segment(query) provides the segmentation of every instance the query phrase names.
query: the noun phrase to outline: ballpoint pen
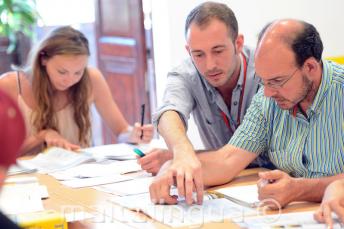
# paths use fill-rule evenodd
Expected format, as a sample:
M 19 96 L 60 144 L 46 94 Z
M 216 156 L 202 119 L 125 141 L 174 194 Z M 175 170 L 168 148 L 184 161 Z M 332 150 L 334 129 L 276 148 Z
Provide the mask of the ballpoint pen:
M 145 108 L 145 104 L 142 104 L 141 107 L 141 129 L 143 127 L 144 121 Z M 144 138 L 143 137 L 143 129 L 141 132 L 140 139 Z

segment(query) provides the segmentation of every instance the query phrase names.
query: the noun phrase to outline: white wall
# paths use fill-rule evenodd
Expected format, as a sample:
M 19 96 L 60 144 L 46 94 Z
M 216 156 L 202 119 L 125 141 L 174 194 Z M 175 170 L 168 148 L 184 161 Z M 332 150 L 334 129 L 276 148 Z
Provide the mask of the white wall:
M 331 0 L 327 1 L 321 0 L 219 0 L 218 2 L 226 3 L 235 12 L 239 26 L 239 32 L 244 34 L 246 44 L 254 47 L 257 39 L 257 35 L 263 26 L 267 23 L 275 19 L 282 18 L 294 18 L 304 20 L 315 25 L 321 35 L 324 45 L 324 57 L 329 56 L 333 56 L 344 55 L 344 22 L 343 18 L 344 0 Z M 184 46 L 185 42 L 184 37 L 184 25 L 186 17 L 189 11 L 205 0 L 152 0 L 152 14 L 155 63 L 156 69 L 157 95 L 158 105 L 160 105 L 165 85 L 166 74 L 170 68 L 178 64 L 181 60 L 187 56 Z M 200 144 L 194 125 L 190 126 L 189 136 L 197 147 Z

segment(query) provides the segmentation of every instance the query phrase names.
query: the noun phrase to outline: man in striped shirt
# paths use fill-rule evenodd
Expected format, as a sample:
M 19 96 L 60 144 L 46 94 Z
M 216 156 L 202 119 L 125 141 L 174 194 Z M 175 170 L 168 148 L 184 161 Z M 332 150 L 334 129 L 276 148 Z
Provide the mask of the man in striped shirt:
M 256 73 L 261 77 L 264 87 L 255 95 L 242 123 L 230 140 L 229 144 L 214 152 L 198 155 L 202 165 L 203 181 L 205 185 L 220 185 L 228 182 L 234 177 L 262 152 L 268 151 L 269 157 L 278 170 L 260 173 L 260 179 L 258 183 L 260 199 L 274 198 L 282 207 L 293 201 L 321 201 L 325 188 L 331 182 L 344 176 L 344 66 L 321 59 L 323 47 L 319 34 L 313 25 L 302 21 L 292 20 L 281 20 L 272 23 L 263 30 L 260 36 L 255 56 Z M 169 195 L 169 189 L 175 175 L 161 172 L 150 188 L 152 202 L 161 201 L 168 203 L 176 203 L 176 198 Z M 177 183 L 178 191 L 182 189 L 188 203 L 192 203 L 192 183 Z

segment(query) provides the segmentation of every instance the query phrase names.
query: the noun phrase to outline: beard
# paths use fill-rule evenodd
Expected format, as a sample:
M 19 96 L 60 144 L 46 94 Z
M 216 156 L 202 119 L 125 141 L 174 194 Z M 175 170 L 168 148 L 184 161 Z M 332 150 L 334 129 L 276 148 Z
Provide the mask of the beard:
M 284 110 L 288 110 L 291 109 L 298 104 L 307 99 L 307 98 L 311 93 L 312 92 L 314 87 L 314 83 L 305 76 L 307 75 L 302 75 L 302 85 L 301 90 L 297 92 L 295 99 L 288 99 L 282 96 L 276 96 L 272 98 L 277 102 L 277 103 L 280 108 Z

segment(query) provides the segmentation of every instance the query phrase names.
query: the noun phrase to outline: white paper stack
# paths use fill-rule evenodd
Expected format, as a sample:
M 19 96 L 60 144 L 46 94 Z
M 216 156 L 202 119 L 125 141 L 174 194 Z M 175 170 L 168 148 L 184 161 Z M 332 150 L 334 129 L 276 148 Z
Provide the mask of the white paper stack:
M 8 215 L 15 215 L 23 213 L 28 213 L 32 212 L 43 211 L 44 209 L 42 202 L 42 198 L 48 198 L 48 194 L 46 186 L 40 185 L 36 177 L 18 177 L 14 178 L 10 178 L 5 180 L 5 184 L 2 188 L 0 195 L 0 207 L 3 212 Z
M 177 205 L 155 205 L 151 203 L 149 193 L 120 197 L 116 197 L 110 200 L 122 206 L 133 210 L 142 212 L 154 219 L 169 226 L 173 227 L 200 226 L 208 222 L 221 223 L 226 219 L 230 219 L 235 222 L 236 221 L 240 222 L 249 215 L 253 215 L 256 213 L 253 209 L 244 207 L 231 202 L 225 199 L 210 199 L 205 198 L 203 205 L 187 205 L 184 201 L 180 201 Z

